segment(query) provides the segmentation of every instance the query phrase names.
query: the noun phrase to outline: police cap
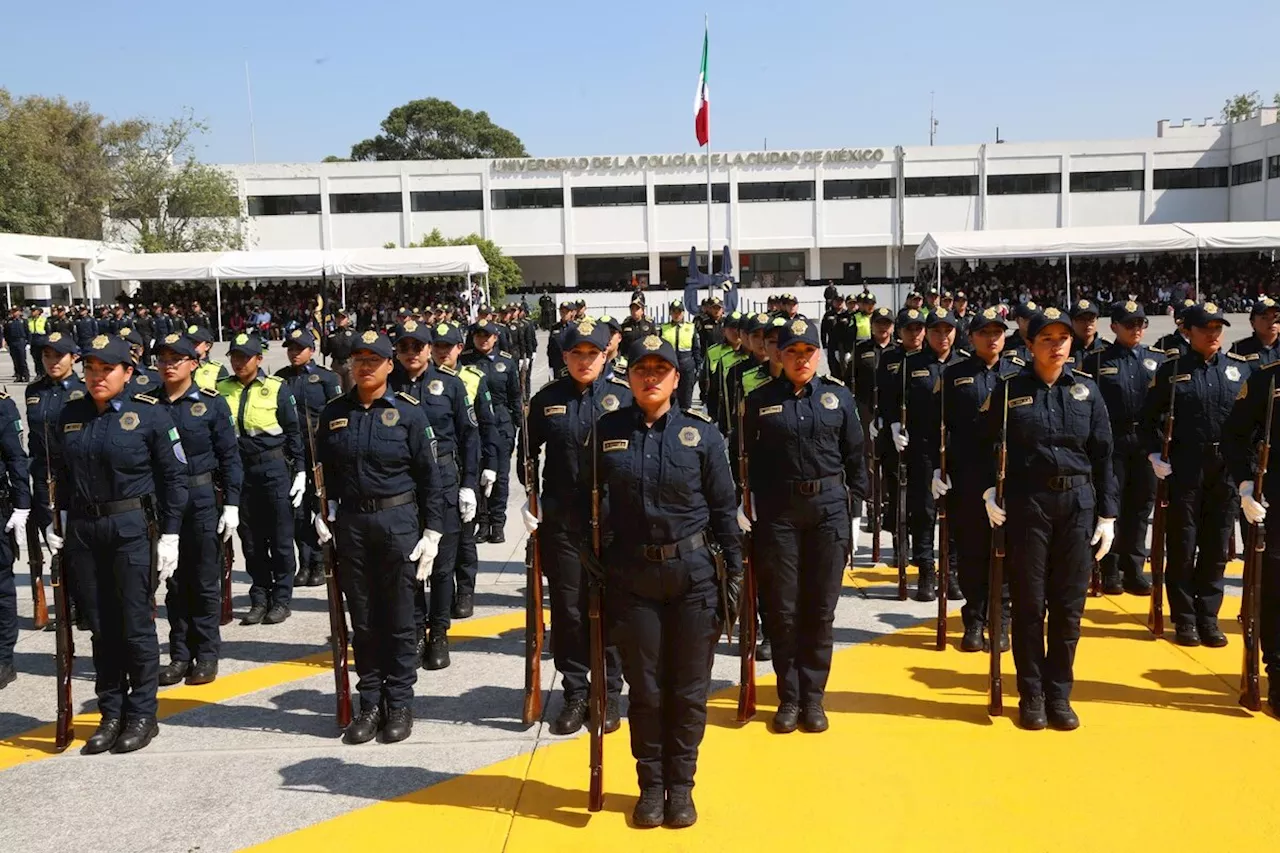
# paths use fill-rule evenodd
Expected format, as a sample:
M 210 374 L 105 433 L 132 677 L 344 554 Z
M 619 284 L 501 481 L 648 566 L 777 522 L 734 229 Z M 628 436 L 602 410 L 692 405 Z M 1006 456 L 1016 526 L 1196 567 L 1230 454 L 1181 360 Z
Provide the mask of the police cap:
M 242 333 L 235 336 L 230 345 L 229 350 L 229 354 L 240 353 L 249 356 L 257 356 L 262 354 L 262 350 L 260 337 L 255 333 Z
M 968 333 L 972 334 L 991 325 L 997 325 L 1004 330 L 1008 330 L 1008 324 L 997 306 L 990 306 L 969 315 Z
M 117 364 L 134 365 L 134 361 L 127 342 L 123 338 L 113 335 L 99 334 L 92 339 L 89 346 L 82 354 L 83 359 L 94 358 L 107 364 Z
M 371 330 L 367 330 L 354 339 L 352 346 L 352 353 L 366 351 L 387 359 L 393 358 L 394 349 L 389 338 L 384 334 Z
M 1129 300 L 1124 301 L 1118 301 L 1112 305 L 1110 317 L 1111 321 L 1117 323 L 1124 323 L 1133 320 L 1141 319 L 1146 320 L 1145 310 L 1142 303 Z
M 310 332 L 302 328 L 298 328 L 289 333 L 283 343 L 286 348 L 291 346 L 301 348 L 314 348 L 316 344 L 314 337 Z
M 126 326 L 119 329 L 118 334 L 121 339 L 125 340 L 128 344 L 138 346 L 145 346 L 145 343 L 141 335 L 134 328 Z
M 430 326 L 411 319 L 406 319 L 403 323 L 396 325 L 393 330 L 397 341 L 404 339 L 415 340 L 428 346 L 432 341 L 432 334 Z
M 900 310 L 896 319 L 896 323 L 899 328 L 904 328 L 909 325 L 915 324 L 926 325 L 926 317 L 919 309 L 911 308 L 905 308 Z
M 926 323 L 927 328 L 932 328 L 943 325 L 949 325 L 954 329 L 959 324 L 952 312 L 943 308 L 939 308 L 931 312 Z
M 454 324 L 445 322 L 440 322 L 431 328 L 432 334 L 432 343 L 434 344 L 454 346 L 463 343 L 463 335 L 460 327 Z
M 567 327 L 563 333 L 562 348 L 564 352 L 569 352 L 579 344 L 588 344 L 602 351 L 606 349 L 610 341 L 611 333 L 607 325 L 597 323 L 590 319 L 585 319 Z
M 45 349 L 51 349 L 60 354 L 79 354 L 80 350 L 73 337 L 56 331 L 49 334 L 46 339 Z
M 685 311 L 684 301 L 680 299 L 675 299 L 670 302 L 669 307 L 671 311 Z
M 610 315 L 604 314 L 597 319 L 597 322 L 602 323 L 609 327 L 610 331 L 614 333 L 621 333 L 621 327 L 618 321 Z
M 874 310 L 871 317 L 871 321 L 873 324 L 877 322 L 884 322 L 893 325 L 895 322 L 895 318 L 891 309 L 882 306 Z
M 1207 302 L 1203 304 L 1194 304 L 1183 311 L 1183 324 L 1185 328 L 1199 327 L 1204 328 L 1213 322 L 1220 322 L 1225 326 L 1231 325 L 1221 308 L 1213 302 Z
M 185 334 L 177 333 L 171 333 L 156 344 L 156 351 L 169 350 L 181 356 L 192 359 L 198 359 L 199 355 L 194 341 Z
M 1028 327 L 1028 337 L 1033 340 L 1045 329 L 1053 325 L 1061 325 L 1072 331 L 1069 315 L 1055 307 L 1050 307 L 1033 315 L 1030 319 Z
M 1071 307 L 1069 314 L 1071 319 L 1075 319 L 1086 316 L 1091 315 L 1098 317 L 1102 315 L 1100 307 L 1094 302 L 1088 299 L 1078 299 Z
M 1029 300 L 1027 301 L 1018 303 L 1014 308 L 1014 315 L 1016 319 L 1030 320 L 1040 313 L 1041 307 L 1034 302 Z
M 627 355 L 628 368 L 634 367 L 643 359 L 651 356 L 659 358 L 678 369 L 678 361 L 676 353 L 671 344 L 656 335 L 649 335 L 634 342 L 629 348 Z
M 798 344 L 807 344 L 817 347 L 821 346 L 816 325 L 802 318 L 797 318 L 789 321 L 785 321 L 779 330 L 778 346 L 779 350 Z
M 1261 296 L 1255 302 L 1251 310 L 1250 316 L 1252 318 L 1264 315 L 1269 310 L 1276 309 L 1280 309 L 1280 305 L 1272 298 L 1265 296 Z

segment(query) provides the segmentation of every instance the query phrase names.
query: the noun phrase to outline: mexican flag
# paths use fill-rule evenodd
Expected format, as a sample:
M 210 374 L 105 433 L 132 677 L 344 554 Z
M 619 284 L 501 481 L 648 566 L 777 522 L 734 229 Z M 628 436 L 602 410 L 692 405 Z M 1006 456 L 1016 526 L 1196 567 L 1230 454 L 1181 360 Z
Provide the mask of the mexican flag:
M 706 146 L 709 142 L 709 100 L 708 77 L 709 29 L 704 29 L 704 41 L 702 51 L 699 80 L 694 104 L 696 137 L 700 146 Z

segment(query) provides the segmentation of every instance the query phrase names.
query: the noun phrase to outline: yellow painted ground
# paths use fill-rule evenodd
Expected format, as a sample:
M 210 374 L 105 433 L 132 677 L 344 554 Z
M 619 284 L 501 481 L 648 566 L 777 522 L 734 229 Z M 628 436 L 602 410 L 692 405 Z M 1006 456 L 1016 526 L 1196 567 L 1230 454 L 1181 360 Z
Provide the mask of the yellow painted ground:
M 1012 657 L 1004 655 L 1006 716 L 992 721 L 985 713 L 986 655 L 958 652 L 959 616 L 951 617 L 952 649 L 933 652 L 931 623 L 838 652 L 827 697 L 833 727 L 824 735 L 772 735 L 765 728 L 777 700 L 771 683 L 762 683 L 759 717 L 743 728 L 732 721 L 735 690 L 715 695 L 695 793 L 702 820 L 692 830 L 632 830 L 626 824 L 637 793 L 626 729 L 606 739 L 606 811 L 586 813 L 587 737 L 548 745 L 476 772 L 316 825 L 253 848 L 262 851 L 390 850 L 426 844 L 451 853 L 554 850 L 737 851 L 916 850 L 937 851 L 1272 850 L 1280 836 L 1280 798 L 1275 797 L 1275 758 L 1280 755 L 1280 720 L 1248 713 L 1235 703 L 1241 650 L 1234 616 L 1239 599 L 1228 598 L 1221 621 L 1233 644 L 1224 650 L 1185 649 L 1151 638 L 1144 626 L 1148 600 L 1125 596 L 1088 601 L 1073 700 L 1084 726 L 1074 733 L 1020 731 L 1017 727 Z M 1206 763 L 1194 769 L 1171 752 L 1177 744 Z M 884 583 L 871 575 L 848 583 Z
M 269 664 L 241 672 L 220 676 L 213 684 L 193 686 L 183 684 L 159 690 L 158 720 L 206 705 L 216 704 L 262 690 L 301 680 L 331 669 L 331 653 L 324 652 L 284 662 Z M 0 740 L 0 772 L 18 765 L 58 755 L 54 748 L 55 724 L 50 724 Z M 450 632 L 451 643 L 456 644 L 476 639 L 494 637 L 511 630 L 524 628 L 523 613 L 505 613 L 494 616 L 457 622 Z M 98 725 L 101 716 L 95 711 L 75 715 L 74 726 L 77 737 L 67 751 L 78 750 Z M 76 670 L 82 673 L 91 667 L 91 662 L 81 660 Z M 50 716 L 56 708 L 54 692 L 50 691 Z M 87 656 L 89 643 L 86 637 L 79 646 Z M 353 691 L 355 674 L 351 671 Z

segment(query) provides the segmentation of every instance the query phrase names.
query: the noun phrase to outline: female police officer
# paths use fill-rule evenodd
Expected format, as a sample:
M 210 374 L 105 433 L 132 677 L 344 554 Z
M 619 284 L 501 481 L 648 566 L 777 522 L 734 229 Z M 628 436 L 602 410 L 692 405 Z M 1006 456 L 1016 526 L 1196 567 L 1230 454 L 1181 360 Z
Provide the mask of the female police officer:
M 1110 551 L 1118 500 L 1111 457 L 1112 434 L 1106 409 L 1096 383 L 1067 364 L 1074 334 L 1068 316 L 1052 306 L 1032 316 L 1027 323 L 1027 342 L 1034 362 L 1000 383 L 980 409 L 980 429 L 985 444 L 997 448 L 1004 432 L 1008 458 L 1004 508 L 996 504 L 994 486 L 982 493 L 992 527 L 1008 523 L 1008 547 L 1012 609 L 1012 643 L 1020 702 L 1020 725 L 1029 730 L 1043 729 L 1048 723 L 1061 730 L 1077 729 L 1079 722 L 1069 702 L 1073 679 L 1073 664 L 1085 597 L 1093 563 Z M 1044 628 L 1047 609 L 1048 621 L 1047 649 Z
M 417 667 L 414 589 L 428 578 L 443 534 L 444 495 L 435 439 L 425 411 L 411 395 L 391 392 L 388 383 L 394 352 L 387 337 L 368 330 L 353 340 L 352 390 L 330 401 L 323 411 L 315 439 L 317 456 L 327 476 L 330 521 L 336 516 L 337 550 L 341 556 L 341 585 L 351 612 L 361 709 L 344 734 L 347 744 L 366 743 L 382 728 L 385 742 L 405 740 L 412 728 L 411 704 Z M 324 519 L 317 515 L 314 524 L 321 546 L 334 537 Z
M 179 533 L 188 496 L 186 458 L 172 419 L 154 396 L 129 394 L 133 365 L 127 342 L 117 336 L 98 335 L 84 353 L 85 380 L 89 396 L 68 402 L 61 414 L 58 436 L 61 446 L 55 511 L 66 512 L 65 557 L 79 601 L 90 623 L 101 723 L 84 748 L 86 754 L 133 751 L 145 747 L 158 732 L 156 720 L 159 650 L 152 610 L 151 544 L 148 515 L 155 519 L 161 531 L 156 559 L 161 583 L 171 577 L 177 566 Z M 55 554 L 65 544 L 50 526 L 46 536 Z
M 607 526 L 612 538 L 604 558 L 607 594 L 630 696 L 631 742 L 641 794 L 633 816 L 636 826 L 692 826 L 697 816 L 691 796 L 698 750 L 705 729 L 712 656 L 722 624 L 722 605 L 736 612 L 742 569 L 740 538 L 735 515 L 735 491 L 722 436 L 709 418 L 671 405 L 680 378 L 675 348 L 654 335 L 634 343 L 628 355 L 628 379 L 635 403 L 602 416 L 598 424 L 596 448 L 602 498 L 609 504 Z M 716 569 L 720 559 L 727 576 L 727 601 L 722 604 Z

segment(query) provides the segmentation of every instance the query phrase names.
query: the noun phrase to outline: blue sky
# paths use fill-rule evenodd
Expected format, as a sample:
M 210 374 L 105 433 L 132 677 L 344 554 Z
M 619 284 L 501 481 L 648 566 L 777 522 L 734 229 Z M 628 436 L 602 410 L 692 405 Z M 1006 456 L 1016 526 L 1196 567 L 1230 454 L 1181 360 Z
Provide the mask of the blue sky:
M 1116 138 L 1153 135 L 1157 119 L 1217 115 L 1227 95 L 1257 88 L 1269 98 L 1280 86 L 1280 2 L 1250 0 L 1218 7 L 1200 2 L 1129 0 L 1010 4 L 990 1 L 893 3 L 647 0 L 643 3 L 458 3 L 310 0 L 303 2 L 221 0 L 213 4 L 10 0 L 2 16 L 7 41 L 0 59 L 0 84 L 17 93 L 56 95 L 86 101 L 108 117 L 169 116 L 188 106 L 211 126 L 199 154 L 212 163 L 251 161 L 244 61 L 250 61 L 259 162 L 305 162 L 348 153 L 351 144 L 374 134 L 390 108 L 417 97 L 437 96 L 480 111 L 517 133 L 534 156 L 693 151 L 692 109 L 705 11 L 711 18 L 712 146 L 717 150 L 769 148 L 881 147 L 927 143 L 930 90 L 935 91 L 940 144 L 992 141 L 997 124 L 1008 141 Z

